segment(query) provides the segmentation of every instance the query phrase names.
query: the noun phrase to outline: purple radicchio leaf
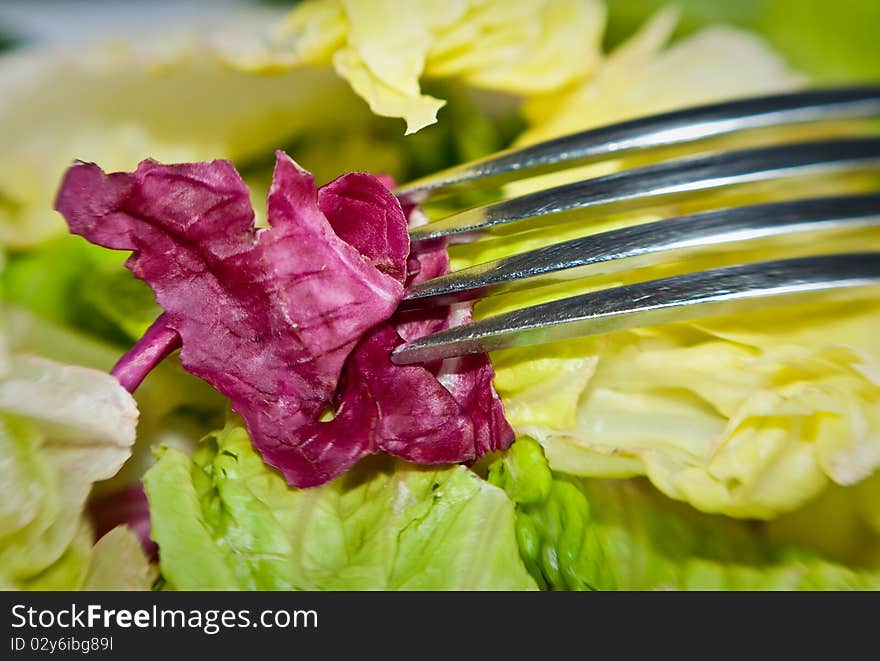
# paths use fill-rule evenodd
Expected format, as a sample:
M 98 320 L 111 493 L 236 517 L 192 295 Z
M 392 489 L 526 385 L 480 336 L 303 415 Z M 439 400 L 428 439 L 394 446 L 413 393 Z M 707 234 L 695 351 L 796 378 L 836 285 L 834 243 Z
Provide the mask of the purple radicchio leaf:
M 164 312 L 165 326 L 179 333 L 182 343 L 180 359 L 186 369 L 207 381 L 231 400 L 233 408 L 244 418 L 257 448 L 262 451 L 280 445 L 293 446 L 289 432 L 317 419 L 332 398 L 346 358 L 365 332 L 391 315 L 404 292 L 400 281 L 379 271 L 354 248 L 337 236 L 318 206 L 314 179 L 285 155 L 279 154 L 268 202 L 269 230 L 255 231 L 248 190 L 232 165 L 225 161 L 167 166 L 145 160 L 134 173 L 104 174 L 95 164 L 76 164 L 67 172 L 56 204 L 73 232 L 108 248 L 133 250 L 127 268 L 151 286 Z M 279 465 L 290 483 L 297 485 L 317 484 L 348 467 L 322 464 L 320 458 L 309 455 L 293 471 Z M 377 180 L 372 187 L 388 208 L 383 221 L 396 224 L 405 239 L 405 219 L 395 198 Z
M 99 539 L 118 525 L 127 525 L 137 537 L 147 557 L 154 561 L 158 559 L 158 546 L 150 539 L 151 527 L 148 501 L 141 482 L 136 482 L 93 499 L 89 503 L 88 512 L 94 528 L 95 540 Z
M 354 363 L 359 366 L 358 377 L 369 384 L 380 417 L 383 411 L 394 411 L 377 429 L 374 447 L 415 462 L 429 463 L 475 459 L 490 451 L 506 448 L 514 440 L 514 433 L 504 416 L 503 406 L 493 386 L 494 371 L 486 353 L 449 359 L 424 366 L 390 367 L 390 352 L 401 344 L 449 327 L 471 321 L 472 303 L 451 306 L 434 306 L 414 311 L 398 312 L 391 320 L 399 340 L 395 340 L 380 327 L 383 340 L 369 339 L 356 349 Z M 449 273 L 450 265 L 446 239 L 421 242 L 409 255 L 406 267 L 407 286 Z M 347 233 L 346 238 L 363 254 L 372 254 L 371 245 L 380 234 L 363 232 L 360 238 Z M 417 206 L 405 208 L 411 227 L 429 221 Z M 377 364 L 381 346 L 389 356 L 383 371 Z M 324 210 L 337 233 L 343 236 L 335 216 Z M 396 183 L 387 177 L 383 182 L 391 189 Z M 432 436 L 424 432 L 433 426 L 436 430 Z M 329 186 L 319 190 L 319 201 L 324 192 Z M 435 387 L 438 381 L 445 390 Z M 405 409 L 404 401 L 413 408 Z
M 128 392 L 132 393 L 137 389 L 149 372 L 165 358 L 181 346 L 181 339 L 179 335 L 173 328 L 169 327 L 167 315 L 162 313 L 138 341 L 133 348 L 122 357 L 110 372 Z
M 453 396 L 465 414 L 470 417 L 474 432 L 474 454 L 476 459 L 487 452 L 504 449 L 514 441 L 514 432 L 505 418 L 502 403 L 493 385 L 494 370 L 487 354 L 472 354 L 449 359 L 425 366 Z M 395 316 L 396 328 L 400 336 L 407 342 L 444 329 L 471 321 L 472 303 L 462 303 L 452 306 L 443 306 L 400 312 Z M 449 273 L 450 265 L 446 239 L 438 239 L 420 244 L 410 255 L 407 286 Z M 407 208 L 410 226 L 415 226 L 428 221 L 418 207 Z
M 390 319 L 402 296 L 408 268 L 414 269 L 410 279 L 433 277 L 449 270 L 445 246 L 439 243 L 410 256 L 404 211 L 379 178 L 360 173 L 347 174 L 317 191 L 311 176 L 280 151 L 268 202 L 269 230 L 255 230 L 247 189 L 232 165 L 224 161 L 168 166 L 145 160 L 134 173 L 104 174 L 96 165 L 81 163 L 69 168 L 56 203 L 73 232 L 108 248 L 133 250 L 127 268 L 151 286 L 164 313 L 136 346 L 113 369 L 124 386 L 133 390 L 156 363 L 180 345 L 182 365 L 218 389 L 245 420 L 256 449 L 296 487 L 321 485 L 347 469 L 363 455 L 381 450 L 421 463 L 471 461 L 487 451 L 509 445 L 513 436 L 491 384 L 493 373 L 485 355 L 427 366 L 394 367 L 389 355 L 403 341 L 446 326 L 454 316 L 446 309 L 427 311 L 407 320 Z M 328 408 L 335 412 L 331 421 L 319 421 Z

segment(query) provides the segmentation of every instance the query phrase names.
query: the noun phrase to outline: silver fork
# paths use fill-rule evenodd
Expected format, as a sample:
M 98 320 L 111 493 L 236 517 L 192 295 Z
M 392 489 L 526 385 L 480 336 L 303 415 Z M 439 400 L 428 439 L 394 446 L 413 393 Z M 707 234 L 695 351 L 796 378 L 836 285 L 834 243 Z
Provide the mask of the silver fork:
M 591 235 L 482 264 L 415 285 L 406 292 L 404 308 L 448 304 L 572 279 L 657 265 L 723 251 L 728 259 L 745 249 L 764 247 L 790 251 L 787 259 L 732 265 L 602 290 L 524 308 L 438 332 L 398 348 L 391 358 L 396 364 L 409 364 L 466 354 L 541 343 L 656 324 L 689 320 L 792 302 L 875 293 L 880 281 L 880 252 L 809 254 L 809 247 L 839 233 L 860 228 L 880 229 L 880 186 L 876 193 L 803 199 L 717 209 Z M 781 127 L 880 118 L 880 85 L 781 94 L 702 106 L 616 124 L 501 153 L 412 182 L 394 191 L 403 203 L 422 203 L 430 198 L 504 183 L 621 156 L 642 155 L 662 159 L 657 163 L 547 189 L 469 209 L 410 230 L 413 243 L 443 238 L 469 242 L 497 234 L 531 230 L 576 219 L 581 224 L 610 213 L 634 211 L 698 196 L 707 191 L 726 191 L 750 184 L 837 173 L 880 170 L 880 136 L 863 135 L 769 145 L 662 160 L 671 148 L 711 149 L 712 141 L 728 135 L 753 136 Z

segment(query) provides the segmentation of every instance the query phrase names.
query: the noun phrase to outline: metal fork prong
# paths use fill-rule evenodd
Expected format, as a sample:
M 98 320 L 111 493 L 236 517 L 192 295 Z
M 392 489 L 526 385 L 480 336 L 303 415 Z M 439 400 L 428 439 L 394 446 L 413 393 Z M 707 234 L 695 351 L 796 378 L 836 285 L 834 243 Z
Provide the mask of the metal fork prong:
M 474 238 L 484 231 L 524 221 L 555 216 L 576 215 L 581 219 L 586 211 L 599 208 L 607 212 L 611 206 L 618 212 L 635 210 L 678 196 L 747 183 L 809 175 L 830 174 L 842 171 L 880 168 L 880 137 L 825 140 L 738 150 L 673 160 L 542 190 L 522 196 L 475 208 L 411 229 L 410 236 L 414 242 L 456 235 Z
M 811 90 L 735 100 L 664 113 L 585 131 L 523 148 L 508 150 L 484 159 L 452 168 L 401 186 L 395 192 L 404 201 L 421 202 L 431 195 L 449 191 L 465 185 L 498 185 L 514 180 L 590 163 L 606 158 L 698 141 L 739 131 L 815 122 L 880 117 L 880 86 L 859 86 L 846 88 Z
M 880 252 L 833 255 L 756 263 L 702 271 L 602 290 L 521 309 L 438 332 L 416 340 L 395 350 L 391 358 L 395 364 L 411 364 L 462 355 L 544 343 L 633 328 L 703 318 L 766 307 L 770 298 L 777 304 L 812 301 L 810 294 L 826 299 L 843 292 L 852 297 L 852 288 L 880 286 Z
M 831 232 L 869 226 L 880 227 L 880 193 L 807 199 L 727 208 L 627 227 L 550 245 L 481 264 L 410 286 L 402 305 L 407 307 L 453 303 L 592 275 L 607 274 L 686 259 L 702 252 L 715 249 L 752 248 L 763 244 L 762 239 L 777 240 L 781 237 L 796 234 L 811 241 L 821 239 Z

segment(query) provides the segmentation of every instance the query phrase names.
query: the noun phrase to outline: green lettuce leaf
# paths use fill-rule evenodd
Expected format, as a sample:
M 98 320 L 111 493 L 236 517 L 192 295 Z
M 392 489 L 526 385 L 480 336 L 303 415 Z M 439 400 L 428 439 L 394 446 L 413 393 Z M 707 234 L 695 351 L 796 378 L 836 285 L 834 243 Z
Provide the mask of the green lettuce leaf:
M 139 411 L 136 442 L 132 449 L 132 455 L 115 476 L 96 485 L 97 492 L 111 492 L 141 478 L 145 470 L 155 462 L 152 446 L 166 443 L 190 453 L 206 431 L 223 424 L 227 401 L 205 382 L 183 370 L 176 357 L 170 357 L 150 374 L 134 395 Z M 7 340 L 13 353 L 34 354 L 65 364 L 82 366 L 108 372 L 126 349 L 125 345 L 114 344 L 66 326 L 51 322 L 18 306 L 0 306 L 7 332 Z
M 101 537 L 91 549 L 86 574 L 81 589 L 95 591 L 128 590 L 140 590 L 149 589 L 153 584 L 158 574 L 157 567 L 149 562 L 144 553 L 137 537 L 130 529 L 124 526 L 117 526 Z
M 288 487 L 281 476 L 262 462 L 244 429 L 233 423 L 204 439 L 202 447 L 191 458 L 172 448 L 162 449 L 157 464 L 146 473 L 144 484 L 150 503 L 153 539 L 159 544 L 161 573 L 169 586 L 178 589 L 282 589 L 406 590 L 420 589 L 517 590 L 535 588 L 518 555 L 514 533 L 513 505 L 503 492 L 463 467 L 425 469 L 381 457 L 364 461 L 347 474 L 322 487 L 300 490 Z
M 70 235 L 61 235 L 27 251 L 12 253 L 0 274 L 6 301 L 25 308 L 56 324 L 76 328 L 125 346 L 140 337 L 161 312 L 147 286 L 133 277 L 123 266 L 125 256 L 90 244 Z
M 152 589 L 158 573 L 157 565 L 152 564 L 145 555 L 138 539 L 127 527 L 120 526 L 110 531 L 97 541 L 93 543 L 93 531 L 86 522 L 82 521 L 71 543 L 59 559 L 35 576 L 13 583 L 4 583 L 4 577 L 0 574 L 0 583 L 5 589 L 48 590 L 131 591 Z
M 546 589 L 617 589 L 638 590 L 671 589 L 707 590 L 880 589 L 880 571 L 855 569 L 829 561 L 815 553 L 794 546 L 771 542 L 757 526 L 726 517 L 706 515 L 664 498 L 642 480 L 581 480 L 551 473 L 539 444 L 527 437 L 517 441 L 504 458 L 491 465 L 488 480 L 502 487 L 516 504 L 517 537 L 524 562 L 539 585 Z
M 129 169 L 145 155 L 168 161 L 228 157 L 243 167 L 250 181 L 269 178 L 263 154 L 286 144 L 326 180 L 346 169 L 387 170 L 397 176 L 422 174 L 501 146 L 484 120 L 501 95 L 473 113 L 453 94 L 463 84 L 525 97 L 529 129 L 519 143 L 677 105 L 803 84 L 792 66 L 826 80 L 878 77 L 877 3 L 861 0 L 836 3 L 753 0 L 737 3 L 682 0 L 679 34 L 688 38 L 663 46 L 675 28 L 671 13 L 660 14 L 631 39 L 632 32 L 664 1 L 610 0 L 610 41 L 624 44 L 605 57 L 599 50 L 604 14 L 600 2 L 517 1 L 499 13 L 490 0 L 414 4 L 394 41 L 376 27 L 382 12 L 359 17 L 357 2 L 300 2 L 267 52 L 234 36 L 222 49 L 235 69 L 218 63 L 202 33 L 158 44 L 153 40 L 64 54 L 31 49 L 0 61 L 2 148 L 0 152 L 0 262 L 7 261 L 3 295 L 40 316 L 2 310 L 15 331 L 15 351 L 33 351 L 60 361 L 108 369 L 155 309 L 125 271 L 65 239 L 46 241 L 64 227 L 51 208 L 60 173 L 72 158 L 95 160 L 113 169 Z M 601 478 L 645 475 L 666 494 L 704 509 L 744 517 L 774 518 L 765 532 L 784 543 L 803 543 L 851 558 L 869 530 L 880 531 L 877 491 L 877 306 L 855 304 L 630 333 L 494 355 L 500 392 L 518 429 L 540 440 L 554 468 Z M 218 424 L 219 398 L 195 378 L 179 373 L 172 358 L 136 394 L 141 414 L 135 454 L 108 484 L 139 478 L 153 461 L 150 444 L 168 444 L 158 475 L 180 461 L 180 475 L 195 495 L 185 518 L 170 509 L 190 501 L 163 499 L 170 546 L 180 552 L 167 562 L 183 586 L 200 571 L 172 537 L 176 530 L 206 562 L 204 585 L 334 585 L 322 563 L 326 550 L 343 546 L 310 530 L 319 541 L 294 569 L 243 570 L 248 530 L 274 529 L 267 516 L 237 528 L 213 511 L 228 498 L 244 511 L 268 495 L 246 499 L 217 471 L 230 469 L 215 437 L 190 460 L 194 441 Z M 607 525 L 603 545 L 633 559 L 609 579 L 566 570 L 573 585 L 689 585 L 711 585 L 791 574 L 830 581 L 837 569 L 810 556 L 806 575 L 801 564 L 780 561 L 767 570 L 768 549 L 740 533 L 754 528 L 738 522 L 698 525 L 637 480 L 562 479 L 534 466 L 557 496 L 554 507 L 575 522 L 587 503 L 596 522 L 625 503 L 656 515 L 662 526 L 643 540 L 649 517 Z M 56 524 L 60 489 L 56 462 L 42 459 L 49 433 L 41 420 L 6 411 L 3 415 L 4 455 L 17 457 L 0 503 L 0 561 L 7 542 L 26 558 L 31 550 L 13 539 L 19 518 L 44 516 L 45 532 L 32 567 L 8 577 L 0 563 L 0 585 L 62 587 L 86 582 L 92 549 L 91 531 L 71 508 L 72 523 Z M 322 498 L 347 505 L 392 485 L 425 484 L 410 466 L 358 468 L 362 483 L 335 484 Z M 564 238 L 573 229 L 455 247 L 455 268 Z M 375 118 L 357 95 L 415 129 L 448 98 L 438 125 L 403 139 L 396 124 Z M 345 578 L 355 585 L 406 583 L 371 555 L 364 578 Z M 737 555 L 694 552 L 716 533 Z M 357 538 L 354 510 L 335 524 L 341 538 Z M 685 545 L 675 548 L 661 528 L 683 522 Z M 309 504 L 326 513 L 325 501 L 295 493 L 299 517 Z M 768 41 L 739 30 L 706 26 L 721 21 L 763 31 Z M 496 502 L 498 493 L 481 485 L 470 502 Z M 592 232 L 650 219 L 610 218 Z M 383 506 L 351 505 L 398 522 Z M 501 299 L 477 309 L 485 316 L 511 302 Z M 535 515 L 549 531 L 554 518 L 536 506 Z M 614 161 L 588 171 L 592 175 L 620 168 Z M 447 567 L 439 541 L 430 556 Z M 686 572 L 673 559 L 694 554 Z M 515 490 L 536 490 L 531 481 L 518 481 Z M 272 76 L 251 75 L 247 69 L 271 70 Z M 168 483 L 169 493 L 180 494 L 184 485 Z M 187 108 L 167 101 L 186 95 Z
M 880 79 L 880 41 L 875 37 L 880 23 L 880 6 L 873 0 L 843 0 L 833 3 L 822 0 L 738 0 L 734 2 L 718 2 L 714 0 L 678 0 L 675 4 L 683 15 L 677 35 L 686 35 L 707 25 L 725 23 L 756 31 L 795 66 L 822 82 L 835 83 Z M 625 39 L 647 15 L 670 3 L 665 0 L 608 0 L 609 19 L 606 43 L 613 44 Z
M 35 586 L 76 587 L 85 579 L 91 546 L 90 529 L 84 515 L 86 501 L 94 483 L 112 477 L 129 457 L 134 440 L 138 413 L 134 399 L 109 374 L 88 368 L 63 365 L 42 358 L 7 352 L 5 335 L 0 335 L 0 457 L 0 485 L 3 491 L 0 500 L 0 582 L 19 587 Z

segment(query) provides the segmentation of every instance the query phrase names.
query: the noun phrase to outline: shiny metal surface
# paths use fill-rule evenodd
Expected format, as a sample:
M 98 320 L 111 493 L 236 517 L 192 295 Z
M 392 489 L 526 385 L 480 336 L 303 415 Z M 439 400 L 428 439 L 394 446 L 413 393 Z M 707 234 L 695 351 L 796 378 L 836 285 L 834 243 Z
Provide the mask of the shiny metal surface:
M 410 288 L 403 302 L 405 307 L 451 303 L 593 275 L 612 273 L 686 259 L 710 251 L 751 249 L 768 245 L 779 249 L 778 258 L 787 257 L 785 240 L 797 235 L 800 248 L 807 242 L 812 245 L 834 232 L 865 227 L 880 228 L 880 193 L 839 196 L 727 208 L 643 224 L 575 239 L 478 265 L 420 283 Z
M 400 347 L 391 355 L 394 364 L 409 364 L 466 354 L 490 351 L 517 346 L 531 345 L 642 326 L 681 321 L 793 302 L 822 298 L 864 287 L 871 292 L 880 284 L 880 253 L 869 252 L 804 258 L 756 263 L 698 272 L 608 289 L 525 308 L 438 332 Z
M 634 153 L 647 152 L 672 145 L 691 143 L 735 132 L 743 132 L 770 127 L 849 119 L 880 117 L 880 85 L 819 90 L 812 90 L 751 98 L 690 108 L 656 115 L 594 129 L 515 150 L 508 150 L 481 160 L 452 168 L 399 187 L 395 192 L 404 201 L 420 203 L 432 195 L 474 185 L 498 185 L 514 180 Z
M 582 221 L 587 211 L 628 211 L 708 190 L 754 182 L 808 175 L 832 174 L 836 172 L 880 169 L 880 137 L 823 140 L 738 150 L 672 160 L 539 191 L 519 197 L 471 209 L 409 230 L 411 239 L 417 241 L 457 235 L 475 239 L 483 232 L 507 226 L 513 229 L 534 228 L 538 220 L 551 218 L 555 223 L 574 216 Z
M 394 363 L 405 364 L 663 323 L 687 320 L 820 297 L 880 295 L 880 252 L 833 254 L 835 233 L 877 229 L 880 224 L 880 192 L 726 208 L 658 221 L 564 242 L 480 265 L 416 285 L 408 291 L 403 307 L 447 304 L 561 281 L 666 264 L 708 255 L 719 268 L 608 289 L 517 310 L 436 333 L 399 348 L 393 355 Z M 880 85 L 773 95 L 691 108 L 599 128 L 517 150 L 511 150 L 404 185 L 395 191 L 403 202 L 418 202 L 437 195 L 484 187 L 626 155 L 645 155 L 651 164 L 548 189 L 470 209 L 409 230 L 413 242 L 446 237 L 462 242 L 518 231 L 552 231 L 552 226 L 573 220 L 586 226 L 592 219 L 685 201 L 709 191 L 751 192 L 741 185 L 801 177 L 805 192 L 816 175 L 880 170 L 880 136 L 856 122 L 857 136 L 806 140 L 789 134 L 795 142 L 780 143 L 775 127 L 880 117 Z M 726 152 L 716 137 L 746 133 L 745 146 Z M 775 261 L 745 264 L 744 249 L 766 249 Z

